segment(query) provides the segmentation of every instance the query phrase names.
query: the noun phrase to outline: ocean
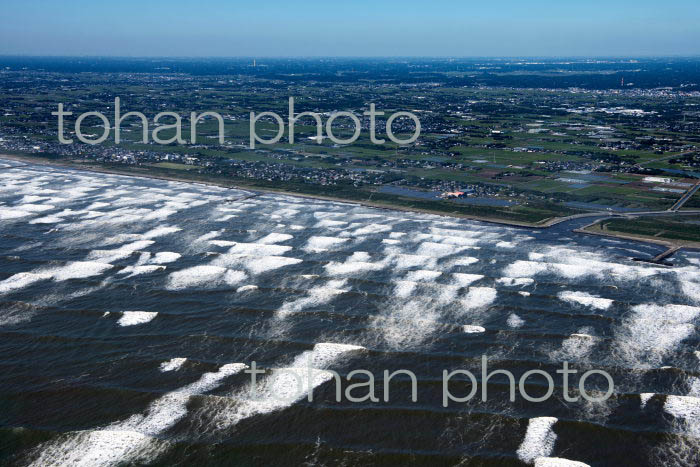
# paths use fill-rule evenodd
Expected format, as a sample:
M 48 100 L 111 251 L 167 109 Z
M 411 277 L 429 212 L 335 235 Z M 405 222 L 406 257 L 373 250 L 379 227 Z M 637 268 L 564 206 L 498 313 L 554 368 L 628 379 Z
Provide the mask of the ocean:
M 0 160 L 0 463 L 10 465 L 569 465 L 700 465 L 700 252 L 682 251 L 673 256 L 673 269 L 630 260 L 634 257 L 651 257 L 664 250 L 660 246 L 572 233 L 576 220 L 547 229 L 529 229 L 273 194 L 254 195 L 237 189 L 80 171 Z M 580 374 L 590 370 L 606 371 L 615 383 L 611 397 L 601 401 L 567 400 L 559 370 L 565 361 L 579 372 L 569 378 L 568 396 L 580 396 Z M 373 376 L 376 401 L 337 398 L 337 375 L 344 390 Z M 477 397 L 458 402 L 472 387 L 464 372 L 451 379 L 452 400 L 444 404 L 444 371 L 470 370 L 480 383 Z M 507 370 L 524 382 L 511 402 L 509 378 L 500 373 L 481 386 L 482 355 L 487 357 L 489 370 Z M 601 396 L 609 384 L 596 373 L 584 382 L 589 394 Z M 386 394 L 384 371 L 408 370 L 416 376 L 416 401 L 412 401 L 413 383 L 406 373 L 394 377 Z M 540 373 L 552 374 L 554 393 L 541 402 L 526 401 L 520 394 L 547 395 L 547 381 Z M 247 369 L 254 363 L 266 371 L 253 383 Z M 357 398 L 370 393 L 369 384 L 351 389 Z M 481 399 L 481 387 L 488 387 L 488 400 Z M 542 372 L 521 379 L 531 369 Z

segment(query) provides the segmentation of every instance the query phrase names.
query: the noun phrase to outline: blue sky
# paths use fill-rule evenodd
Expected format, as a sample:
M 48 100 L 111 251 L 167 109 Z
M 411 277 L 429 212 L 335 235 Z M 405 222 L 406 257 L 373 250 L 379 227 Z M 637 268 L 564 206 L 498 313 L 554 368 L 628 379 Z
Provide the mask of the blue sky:
M 1 0 L 0 5 L 0 54 L 23 55 L 192 56 L 537 56 L 603 56 L 700 55 L 700 0 L 635 1 L 565 0 L 493 1 L 489 2 L 429 0 L 353 0 L 342 2 L 306 0 L 296 2 L 271 0 L 254 2 L 240 1 L 121 0 L 112 2 L 84 1 Z

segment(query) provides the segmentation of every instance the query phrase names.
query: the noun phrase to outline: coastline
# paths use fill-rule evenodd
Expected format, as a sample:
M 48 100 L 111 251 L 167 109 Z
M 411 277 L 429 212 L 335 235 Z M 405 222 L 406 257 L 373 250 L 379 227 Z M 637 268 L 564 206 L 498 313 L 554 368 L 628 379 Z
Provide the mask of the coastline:
M 425 209 L 406 207 L 368 201 L 360 201 L 320 195 L 313 195 L 281 190 L 251 188 L 232 183 L 216 182 L 192 179 L 181 177 L 134 173 L 130 171 L 101 167 L 87 167 L 74 163 L 50 160 L 35 156 L 29 156 L 0 154 L 0 158 L 28 164 L 66 168 L 88 172 L 110 174 L 140 178 L 206 185 L 240 190 L 248 192 L 254 195 L 265 194 L 274 194 L 342 203 L 358 205 L 378 209 L 426 214 L 450 218 L 464 219 L 512 227 L 529 229 L 548 228 L 570 220 L 589 218 L 597 218 L 592 222 L 582 227 L 570 230 L 578 234 L 592 235 L 630 241 L 635 241 L 669 248 L 680 246 L 685 249 L 700 250 L 700 244 L 691 242 L 674 241 L 663 239 L 656 239 L 645 237 L 639 237 L 629 234 L 613 232 L 599 232 L 586 230 L 605 219 L 615 217 L 629 217 L 629 214 L 609 212 L 593 212 L 573 215 L 566 217 L 554 217 L 537 224 L 453 213 L 438 212 Z
M 572 231 L 581 234 L 620 239 L 650 243 L 665 247 L 670 249 L 678 247 L 689 250 L 700 250 L 700 242 L 686 241 L 682 240 L 660 239 L 644 236 L 639 236 L 632 234 L 614 231 L 592 230 L 591 228 L 598 225 L 603 219 L 599 219 L 580 228 L 573 229 Z
M 593 217 L 612 213 L 592 212 L 566 217 L 557 217 L 549 218 L 540 223 L 532 223 L 464 214 L 435 211 L 428 209 L 415 208 L 370 201 L 361 201 L 337 197 L 299 193 L 291 191 L 252 187 L 231 183 L 198 180 L 190 178 L 145 173 L 141 174 L 130 171 L 104 167 L 84 166 L 80 164 L 61 161 L 55 161 L 37 156 L 29 156 L 0 154 L 0 158 L 31 164 L 67 168 L 90 172 L 111 174 L 169 181 L 207 185 L 240 190 L 258 194 L 267 193 L 359 205 L 379 209 L 427 214 L 444 217 L 465 219 L 520 228 L 546 228 L 571 219 L 582 217 Z

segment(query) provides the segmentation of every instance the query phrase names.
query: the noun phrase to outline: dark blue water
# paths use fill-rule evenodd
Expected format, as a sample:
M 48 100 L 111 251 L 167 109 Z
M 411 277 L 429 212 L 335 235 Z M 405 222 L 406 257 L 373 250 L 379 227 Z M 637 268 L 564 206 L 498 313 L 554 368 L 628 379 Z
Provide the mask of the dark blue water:
M 276 195 L 264 195 L 236 202 L 247 193 L 220 188 L 0 162 L 0 337 L 0 463 L 14 465 L 290 465 L 473 465 L 579 465 L 542 459 L 563 458 L 591 465 L 698 465 L 700 449 L 700 400 L 698 319 L 700 315 L 700 254 L 684 251 L 674 257 L 675 269 L 630 261 L 662 251 L 658 246 L 573 234 L 570 225 L 534 230 Z M 507 369 L 518 378 L 536 368 L 554 376 L 554 395 L 544 402 L 509 401 L 509 380 L 499 375 L 488 380 L 488 399 L 442 404 L 442 370 L 471 370 L 480 379 L 481 355 L 488 357 L 489 370 Z M 604 402 L 565 402 L 558 370 L 564 360 L 579 371 L 569 381 L 570 395 L 578 396 L 579 375 L 590 369 L 605 369 L 614 379 L 614 394 Z M 374 374 L 377 402 L 336 401 L 335 370 L 345 391 L 349 372 L 362 369 Z M 411 402 L 411 380 L 400 375 L 391 381 L 389 401 L 384 401 L 384 370 L 410 369 L 417 377 L 417 402 Z M 529 395 L 543 395 L 547 381 L 534 375 L 523 384 Z M 243 369 L 254 361 L 267 372 L 253 385 Z M 592 375 L 585 384 L 590 392 L 607 389 L 605 379 Z M 452 389 L 460 397 L 471 389 L 468 382 L 454 378 Z M 368 393 L 366 387 L 353 390 L 355 397 Z

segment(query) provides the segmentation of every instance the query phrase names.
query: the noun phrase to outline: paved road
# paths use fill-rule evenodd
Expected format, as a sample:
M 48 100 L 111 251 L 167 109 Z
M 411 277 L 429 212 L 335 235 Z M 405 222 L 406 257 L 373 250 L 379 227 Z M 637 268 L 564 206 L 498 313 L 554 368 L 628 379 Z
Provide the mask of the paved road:
M 681 158 L 690 155 L 694 154 L 698 151 L 692 150 L 681 153 L 676 154 L 668 155 L 658 158 L 646 161 L 639 164 L 637 164 L 641 167 L 645 167 L 643 166 L 646 165 L 656 162 L 667 160 L 673 158 Z
M 571 220 L 590 217 L 628 217 L 626 218 L 641 216 L 657 216 L 680 215 L 700 215 L 700 209 L 696 210 L 676 211 L 669 210 L 655 211 L 627 212 L 623 213 L 611 211 L 603 211 L 573 215 L 561 218 L 557 218 L 545 223 L 544 227 L 548 227 L 562 223 Z
M 700 181 L 699 181 L 685 193 L 668 211 L 677 211 L 682 208 L 682 207 L 700 188 Z

